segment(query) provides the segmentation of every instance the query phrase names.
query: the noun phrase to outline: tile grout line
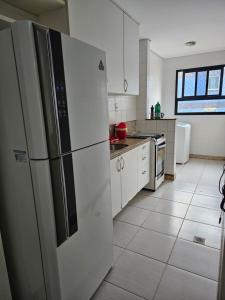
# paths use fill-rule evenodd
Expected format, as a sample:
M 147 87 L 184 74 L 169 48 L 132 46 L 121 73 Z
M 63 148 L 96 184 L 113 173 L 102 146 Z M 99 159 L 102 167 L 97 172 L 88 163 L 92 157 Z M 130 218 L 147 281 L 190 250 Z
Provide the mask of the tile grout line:
M 165 273 L 166 269 L 169 265 L 169 261 L 171 257 L 173 251 L 175 247 L 175 245 L 177 241 L 182 227 L 186 217 L 189 209 L 197 188 L 199 184 L 199 183 L 205 169 L 205 167 L 206 166 L 204 166 L 201 176 L 200 176 L 194 192 L 192 196 L 191 200 L 188 206 L 186 213 L 184 217 L 178 233 L 172 249 L 170 253 L 169 257 L 166 264 L 162 275 L 160 279 L 160 281 L 157 287 L 154 295 L 153 300 L 155 300 L 155 298 L 159 289 L 159 287 L 162 281 L 162 278 Z M 189 272 L 193 274 L 195 273 L 191 272 Z M 204 164 L 205 165 L 205 162 Z
M 172 248 L 170 252 L 170 254 L 165 264 L 165 266 L 163 272 L 162 272 L 160 280 L 158 284 L 152 300 L 155 300 L 157 294 L 164 275 L 169 264 L 169 259 L 170 261 L 171 256 L 176 244 L 179 235 L 184 222 L 186 216 L 190 206 L 190 204 L 189 204 L 187 208 L 186 213 L 182 221 L 182 223 L 179 230 L 175 240 Z M 190 203 L 192 203 L 191 202 L 194 195 L 193 193 L 192 196 Z
M 179 235 L 184 222 L 188 212 L 190 206 L 194 206 L 196 205 L 192 205 L 193 198 L 196 193 L 196 191 L 204 172 L 206 168 L 205 164 L 204 163 L 204 168 L 196 186 L 194 192 L 192 195 L 191 200 L 189 204 L 185 204 L 188 206 L 184 217 L 183 218 L 175 217 L 177 216 L 172 216 L 177 218 L 182 219 L 182 222 L 179 230 L 174 242 L 174 244 L 166 263 L 165 263 L 161 261 L 144 255 L 137 252 L 135 252 L 127 248 L 128 246 L 136 236 L 141 229 L 144 229 L 165 235 L 170 237 L 176 237 L 169 234 L 167 234 L 153 230 L 143 227 L 143 225 L 145 222 L 147 218 L 143 222 L 141 225 L 137 225 L 129 223 L 130 222 L 122 221 L 117 219 L 116 221 L 122 222 L 138 227 L 138 229 L 134 236 L 133 236 L 124 248 L 120 246 L 116 245 L 122 249 L 123 249 L 121 253 L 118 257 L 116 261 L 119 259 L 120 255 L 122 255 L 123 251 L 126 250 L 137 254 L 145 257 L 159 262 L 165 264 L 164 268 L 161 275 L 158 286 L 157 287 L 152 300 L 154 300 L 157 294 L 163 276 L 167 267 L 170 266 L 174 267 L 174 268 L 182 270 L 191 274 L 193 274 L 209 280 L 217 282 L 217 281 L 199 274 L 180 268 L 177 267 L 169 264 L 169 259 L 170 259 L 176 243 L 178 239 L 180 239 L 184 240 L 186 239 L 179 238 Z M 159 214 L 171 216 L 172 215 L 170 215 L 159 212 L 138 207 L 136 207 L 150 212 L 154 212 Z M 136 294 L 132 292 L 118 286 L 120 288 L 134 295 L 142 298 L 148 300 L 144 297 Z M 218 228 L 221 228 L 210 224 L 198 222 L 193 220 L 190 220 L 190 221 Z M 160 199 L 171 201 L 175 202 L 182 203 L 182 202 L 175 201 L 167 199 L 159 198 Z M 204 246 L 211 248 L 216 249 L 218 250 L 219 249 L 212 247 L 208 246 Z M 116 284 L 112 284 L 110 281 L 109 283 L 115 286 L 117 286 Z M 208 208 L 205 209 L 213 210 L 214 209 Z M 152 197 L 157 198 L 159 197 L 156 197 L 152 196 Z M 198 206 L 196 207 L 200 207 L 202 206 Z M 190 242 L 192 241 L 186 240 Z M 147 197 L 149 196 L 144 196 Z

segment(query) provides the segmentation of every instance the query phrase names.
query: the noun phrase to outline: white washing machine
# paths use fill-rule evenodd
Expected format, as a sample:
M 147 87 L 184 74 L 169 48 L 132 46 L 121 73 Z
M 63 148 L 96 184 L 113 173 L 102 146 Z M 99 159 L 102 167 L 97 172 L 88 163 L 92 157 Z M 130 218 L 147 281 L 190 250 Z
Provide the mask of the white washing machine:
M 189 159 L 190 152 L 190 148 L 191 130 L 191 124 L 182 122 L 177 122 L 176 129 L 176 163 L 180 163 L 182 164 L 186 163 Z

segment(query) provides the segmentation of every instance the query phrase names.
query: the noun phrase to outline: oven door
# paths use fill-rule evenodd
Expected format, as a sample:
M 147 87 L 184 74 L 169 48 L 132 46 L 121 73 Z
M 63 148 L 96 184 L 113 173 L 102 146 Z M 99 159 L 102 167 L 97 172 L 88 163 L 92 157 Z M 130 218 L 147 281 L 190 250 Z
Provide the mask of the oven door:
M 166 147 L 166 143 L 164 142 L 160 144 L 155 146 L 156 148 L 156 170 L 155 175 L 157 180 L 158 180 L 164 175 L 165 169 L 165 161 Z

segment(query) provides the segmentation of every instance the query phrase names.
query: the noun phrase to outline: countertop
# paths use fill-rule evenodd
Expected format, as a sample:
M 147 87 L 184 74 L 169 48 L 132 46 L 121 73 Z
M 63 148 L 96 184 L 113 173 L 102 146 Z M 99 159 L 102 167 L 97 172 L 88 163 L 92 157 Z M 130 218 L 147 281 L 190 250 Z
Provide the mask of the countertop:
M 164 117 L 166 118 L 154 119 L 144 119 L 147 121 L 169 121 L 173 120 L 174 121 L 178 119 L 176 118 L 168 118 Z
M 152 139 L 150 138 L 143 139 L 133 138 L 128 138 L 126 139 L 118 141 L 117 144 L 124 144 L 128 145 L 128 146 L 119 150 L 113 151 L 110 152 L 110 158 L 111 160 L 133 149 L 139 146 L 140 145 L 144 144 Z

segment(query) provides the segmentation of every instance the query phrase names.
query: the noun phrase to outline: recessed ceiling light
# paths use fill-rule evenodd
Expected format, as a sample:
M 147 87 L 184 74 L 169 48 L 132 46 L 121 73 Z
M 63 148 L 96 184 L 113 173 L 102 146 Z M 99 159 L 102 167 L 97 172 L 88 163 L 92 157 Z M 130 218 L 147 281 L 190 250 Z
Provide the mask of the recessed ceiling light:
M 196 45 L 196 41 L 189 41 L 185 43 L 186 46 L 191 47 Z

